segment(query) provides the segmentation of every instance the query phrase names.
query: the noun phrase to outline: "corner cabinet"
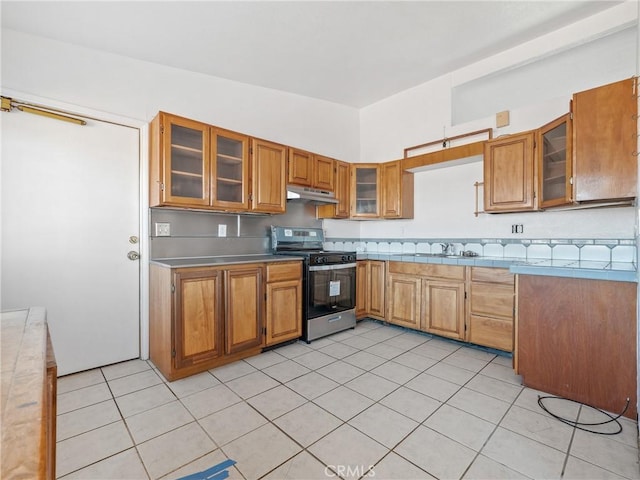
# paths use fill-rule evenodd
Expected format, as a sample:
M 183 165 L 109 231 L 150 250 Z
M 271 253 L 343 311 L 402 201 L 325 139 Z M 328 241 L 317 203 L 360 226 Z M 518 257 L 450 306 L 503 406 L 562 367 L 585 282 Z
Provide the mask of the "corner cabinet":
M 172 268 L 150 264 L 150 358 L 163 375 L 171 381 L 258 353 L 263 345 L 263 311 L 264 307 L 263 278 L 263 264 L 251 264 L 222 267 L 206 267 Z
M 580 202 L 588 202 L 602 200 L 631 199 L 637 196 L 637 125 L 638 105 L 637 78 L 631 78 L 574 94 L 572 103 L 573 115 L 573 144 L 575 201 Z
M 285 212 L 286 190 L 286 147 L 251 138 L 245 135 L 167 113 L 161 111 L 150 123 L 150 143 L 149 190 L 150 206 L 166 206 L 219 211 L 281 213 Z
M 542 127 L 538 131 L 538 164 L 539 180 L 538 187 L 540 208 L 552 207 L 570 204 L 573 200 L 572 171 L 572 123 L 571 114 L 566 114 Z
M 378 218 L 380 215 L 380 164 L 351 164 L 351 218 Z
M 535 131 L 524 132 L 487 141 L 485 145 L 484 158 L 484 210 L 491 213 L 535 210 L 537 207 L 535 189 L 535 163 L 534 159 L 535 141 Z

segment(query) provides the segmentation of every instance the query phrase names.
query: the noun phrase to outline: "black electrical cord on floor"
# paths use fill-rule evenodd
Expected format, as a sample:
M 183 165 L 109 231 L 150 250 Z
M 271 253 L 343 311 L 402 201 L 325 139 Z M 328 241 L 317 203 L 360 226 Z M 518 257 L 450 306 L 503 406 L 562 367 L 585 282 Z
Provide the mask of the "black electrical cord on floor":
M 627 411 L 630 401 L 628 397 L 626 400 L 626 404 L 622 412 L 615 417 L 605 411 L 591 405 L 569 399 L 565 399 L 561 397 L 553 396 L 542 396 L 538 395 L 538 405 L 547 413 L 558 420 L 566 424 L 587 432 L 604 435 L 615 435 L 622 432 L 622 425 L 618 420 Z M 544 399 L 559 399 L 568 401 L 591 408 L 610 418 L 608 420 L 593 423 L 580 422 L 567 419 L 553 413 L 546 408 L 543 402 Z M 583 426 L 594 426 L 603 425 L 614 422 L 618 425 L 618 430 L 614 432 L 603 432 L 585 428 Z

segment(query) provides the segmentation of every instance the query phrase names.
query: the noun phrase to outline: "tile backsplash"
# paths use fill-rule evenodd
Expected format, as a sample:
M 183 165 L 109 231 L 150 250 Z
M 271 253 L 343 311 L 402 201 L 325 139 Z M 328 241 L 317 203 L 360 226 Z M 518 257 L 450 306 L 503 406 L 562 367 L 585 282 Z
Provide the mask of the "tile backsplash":
M 442 244 L 454 244 L 455 252 L 472 251 L 484 257 L 531 259 L 622 262 L 637 263 L 636 240 L 632 238 L 626 239 L 463 239 L 447 238 L 373 239 L 337 238 L 333 237 L 325 239 L 325 248 L 331 250 L 353 250 L 358 252 L 383 253 L 441 253 L 443 248 Z

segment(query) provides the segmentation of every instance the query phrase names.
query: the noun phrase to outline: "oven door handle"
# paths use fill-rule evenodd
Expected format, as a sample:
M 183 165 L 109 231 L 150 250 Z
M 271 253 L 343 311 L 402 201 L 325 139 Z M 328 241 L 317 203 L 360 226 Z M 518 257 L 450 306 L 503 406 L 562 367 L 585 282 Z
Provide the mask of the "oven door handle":
M 356 263 L 349 263 L 345 264 L 323 265 L 312 266 L 308 267 L 310 272 L 316 271 L 339 270 L 344 269 L 355 268 L 356 267 Z

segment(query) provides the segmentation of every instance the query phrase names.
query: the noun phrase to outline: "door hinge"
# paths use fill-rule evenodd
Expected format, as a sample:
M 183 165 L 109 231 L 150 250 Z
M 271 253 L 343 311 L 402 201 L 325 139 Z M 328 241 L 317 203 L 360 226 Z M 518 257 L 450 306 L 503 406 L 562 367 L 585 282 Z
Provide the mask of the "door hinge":
M 467 293 L 468 292 L 464 291 L 464 299 L 467 299 Z
M 267 294 L 265 291 L 264 295 L 264 299 L 266 302 L 267 298 Z
M 171 292 L 174 293 L 175 293 L 175 284 L 172 283 L 171 286 Z
M 267 333 L 267 328 L 265 327 L 263 327 L 262 331 L 263 335 L 266 335 Z
M 160 181 L 159 186 L 161 191 L 164 191 L 165 189 L 165 184 L 161 182 Z
M 175 358 L 176 356 L 176 350 L 174 349 L 173 348 L 171 354 L 172 358 Z
M 571 112 L 569 113 L 569 117 L 572 121 L 574 117 L 573 116 L 573 112 Z
M 249 196 L 249 201 L 253 201 L 253 193 L 250 193 Z
M 573 177 L 572 175 L 569 179 L 569 184 L 572 185 L 573 185 L 574 182 Z

